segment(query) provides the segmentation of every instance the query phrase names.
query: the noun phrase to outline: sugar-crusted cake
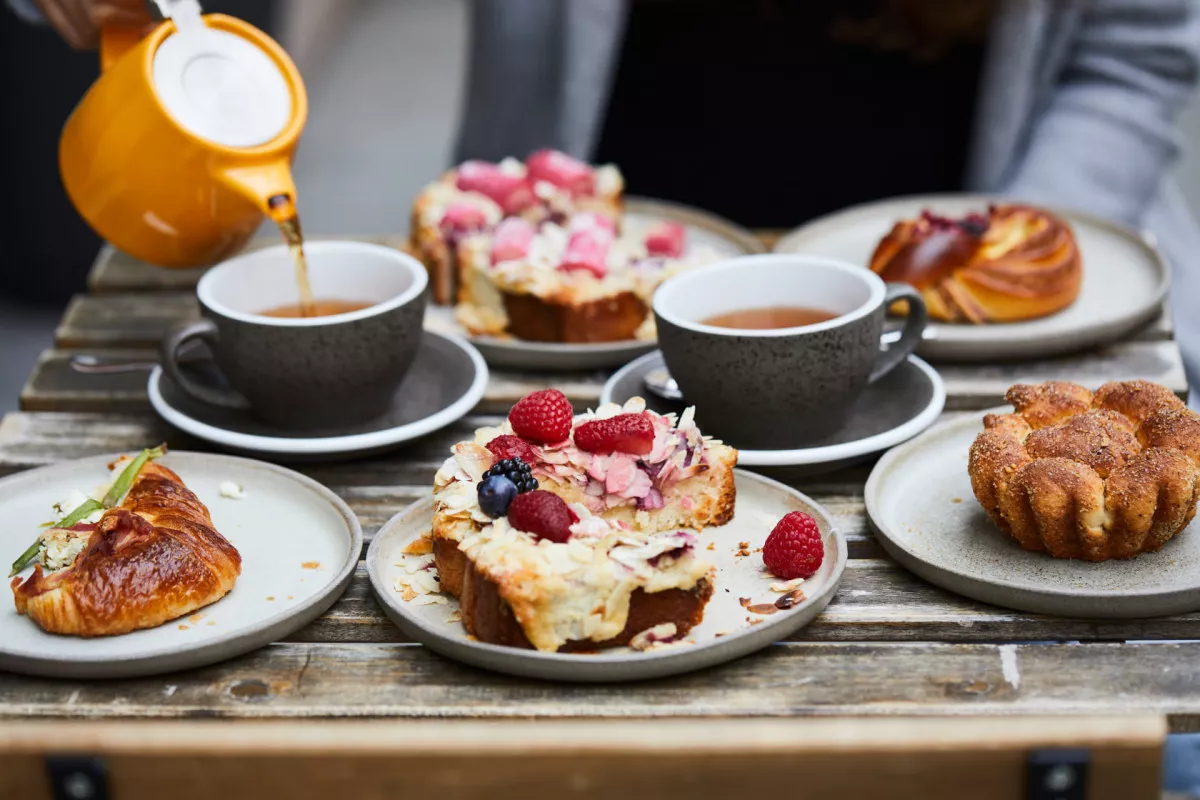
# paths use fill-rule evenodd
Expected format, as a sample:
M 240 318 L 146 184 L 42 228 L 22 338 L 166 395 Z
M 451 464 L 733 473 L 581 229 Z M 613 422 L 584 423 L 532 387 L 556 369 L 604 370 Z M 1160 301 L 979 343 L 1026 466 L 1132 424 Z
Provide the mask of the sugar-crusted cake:
M 971 447 L 968 468 L 975 496 L 999 528 L 1028 550 L 1045 552 L 1054 557 L 1100 561 L 1130 558 L 1162 547 L 1192 521 L 1200 493 L 1200 418 L 1167 388 L 1144 380 L 1107 383 L 1094 393 L 1076 384 L 1061 382 L 1011 386 L 1006 396 L 1016 412 L 985 417 L 984 428 Z
M 713 568 L 697 557 L 695 531 L 731 520 L 736 496 L 733 472 L 737 451 L 700 433 L 689 410 L 678 417 L 646 411 L 644 400 L 635 397 L 623 406 L 612 404 L 567 420 L 567 435 L 552 443 L 523 439 L 528 425 L 518 415 L 519 403 L 502 426 L 479 429 L 473 441 L 459 442 L 434 479 L 435 512 L 430 538 L 441 588 L 460 598 L 465 628 L 482 641 L 545 650 L 586 650 L 681 636 L 701 620 L 713 587 Z M 489 478 L 508 467 L 520 470 L 525 459 L 538 489 L 517 494 L 502 514 L 480 502 Z M 554 533 L 528 510 L 537 498 L 563 504 L 563 531 Z M 526 479 L 512 472 L 518 485 Z
M 625 230 L 619 235 L 613 222 L 602 214 L 583 212 L 572 215 L 564 224 L 548 221 L 538 227 L 519 217 L 505 220 L 491 233 L 463 237 L 458 246 L 460 301 L 455 313 L 461 324 L 475 335 L 511 335 L 527 340 L 565 342 L 602 342 L 654 337 L 653 316 L 649 313 L 652 294 L 664 280 L 678 273 L 719 259 L 718 253 L 707 247 L 686 248 L 683 225 L 663 221 L 645 230 Z
M 531 155 L 523 162 L 508 157 L 498 164 L 475 160 L 465 162 L 450 170 L 418 194 L 413 203 L 409 249 L 429 269 L 435 302 L 446 305 L 456 303 L 458 288 L 457 247 L 465 236 L 488 234 L 505 218 L 521 218 L 535 225 L 548 221 L 562 222 L 576 212 L 587 211 L 598 213 L 615 222 L 619 219 L 623 201 L 624 181 L 618 169 L 611 165 L 593 167 L 557 151 L 543 150 Z

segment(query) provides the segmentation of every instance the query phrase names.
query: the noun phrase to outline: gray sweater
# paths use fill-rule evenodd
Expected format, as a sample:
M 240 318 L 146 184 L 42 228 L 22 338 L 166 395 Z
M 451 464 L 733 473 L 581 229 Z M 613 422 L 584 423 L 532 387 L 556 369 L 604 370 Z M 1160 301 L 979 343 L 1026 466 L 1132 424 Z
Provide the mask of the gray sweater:
M 1173 282 L 1171 300 L 1177 332 L 1192 385 L 1200 386 L 1200 315 L 1189 308 L 1200 296 L 1200 234 L 1168 172 L 1180 149 L 1174 118 L 1200 76 L 1200 0 L 1001 0 L 990 34 L 969 162 L 967 188 L 1088 211 L 1151 231 L 1171 261 Z M 587 159 L 599 133 L 627 12 L 623 0 L 473 0 L 471 56 L 467 97 L 458 155 L 497 158 L 550 145 Z

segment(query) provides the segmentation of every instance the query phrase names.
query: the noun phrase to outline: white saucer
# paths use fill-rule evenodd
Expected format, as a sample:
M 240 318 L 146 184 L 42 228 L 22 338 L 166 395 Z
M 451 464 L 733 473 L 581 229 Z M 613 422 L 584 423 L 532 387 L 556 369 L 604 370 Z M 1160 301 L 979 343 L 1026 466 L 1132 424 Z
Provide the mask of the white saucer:
M 826 440 L 806 448 L 782 450 L 755 450 L 739 449 L 738 465 L 746 467 L 773 467 L 788 468 L 789 473 L 814 473 L 831 471 L 855 463 L 912 438 L 931 425 L 942 412 L 945 402 L 945 388 L 940 376 L 928 363 L 911 356 L 906 362 L 866 390 L 857 402 L 851 417 L 843 428 L 830 434 Z M 632 396 L 644 396 L 649 407 L 660 413 L 683 410 L 689 403 L 666 400 L 650 392 L 643 384 L 646 373 L 665 367 L 661 352 L 655 351 L 632 362 L 614 374 L 605 385 L 599 403 L 615 402 L 621 405 Z M 707 422 L 704 431 L 720 439 L 719 428 Z
M 442 428 L 469 413 L 484 395 L 489 373 L 486 364 L 478 352 L 461 337 L 427 330 L 408 374 L 396 392 L 392 411 L 374 421 L 353 427 L 324 431 L 300 432 L 268 425 L 247 412 L 214 407 L 199 401 L 180 389 L 158 366 L 151 371 L 148 384 L 149 399 L 156 412 L 174 426 L 190 434 L 234 451 L 295 460 L 337 458 L 362 455 L 391 448 Z M 199 379 L 209 381 L 221 380 L 210 365 Z
M 513 338 L 479 336 L 468 338 L 491 366 L 512 369 L 552 370 L 591 370 L 617 367 L 657 347 L 655 341 L 635 340 L 586 344 L 530 341 Z M 626 197 L 621 227 L 626 231 L 641 231 L 662 220 L 681 222 L 686 228 L 688 245 L 708 247 L 726 257 L 765 252 L 761 242 L 748 230 L 710 213 L 667 201 Z M 451 308 L 430 305 L 425 324 L 439 331 L 467 335 L 455 319 Z
M 377 534 L 368 550 L 367 565 L 373 591 L 385 613 L 409 636 L 445 656 L 482 668 L 516 675 L 561 681 L 630 681 L 681 674 L 733 660 L 789 636 L 813 620 L 826 607 L 835 594 L 848 557 L 845 535 L 834 528 L 828 512 L 802 493 L 775 481 L 738 470 L 735 513 L 731 523 L 699 532 L 698 556 L 717 568 L 712 598 L 706 606 L 702 623 L 692 630 L 682 643 L 640 652 L 624 646 L 590 654 L 553 653 L 482 643 L 469 636 L 458 618 L 458 601 L 449 595 L 420 595 L 407 602 L 396 589 L 395 580 L 432 557 L 405 555 L 404 546 L 429 531 L 433 512 L 433 497 L 418 501 L 386 523 Z M 776 579 L 764 570 L 760 549 L 778 520 L 792 510 L 804 510 L 816 519 L 824 538 L 824 559 L 818 573 L 801 585 L 805 599 L 790 609 L 762 614 L 753 607 L 772 604 L 782 596 L 769 588 Z M 416 601 L 433 597 L 439 602 L 421 605 Z
M 918 354 L 931 359 L 961 361 L 989 361 L 997 359 L 1033 359 L 1080 350 L 1124 337 L 1160 314 L 1170 279 L 1165 262 L 1147 235 L 1082 212 L 1053 208 L 1054 212 L 1070 223 L 1082 257 L 1083 279 L 1079 296 L 1071 306 L 1051 316 L 1021 322 L 977 325 L 930 322 Z M 832 257 L 866 267 L 878 242 L 898 220 L 918 216 L 923 209 L 954 217 L 985 209 L 989 204 L 1013 201 L 993 196 L 951 194 L 902 197 L 857 206 L 810 221 L 781 238 L 775 247 L 775 252 L 795 252 Z
M 88 639 L 46 633 L 16 611 L 11 599 L 0 605 L 0 670 L 63 678 L 126 678 L 195 668 L 240 655 L 290 635 L 323 613 L 342 593 L 352 576 L 362 550 L 362 531 L 352 510 L 329 489 L 302 475 L 279 466 L 231 456 L 177 451 L 166 454 L 160 462 L 176 472 L 209 510 L 215 528 L 239 550 L 243 569 L 231 592 L 214 604 L 160 626 L 123 635 Z M 52 513 L 52 506 L 74 491 L 88 492 L 108 477 L 107 465 L 116 454 L 64 462 L 0 479 L 0 504 L 6 523 L 0 530 L 0 562 L 7 565 L 27 547 Z M 219 486 L 228 480 L 241 486 L 246 496 L 237 500 L 220 495 Z

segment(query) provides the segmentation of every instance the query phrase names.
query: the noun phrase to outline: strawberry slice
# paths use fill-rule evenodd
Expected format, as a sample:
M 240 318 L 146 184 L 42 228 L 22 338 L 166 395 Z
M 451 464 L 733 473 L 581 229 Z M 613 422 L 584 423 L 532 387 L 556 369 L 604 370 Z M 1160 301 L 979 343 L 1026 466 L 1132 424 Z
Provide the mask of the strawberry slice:
M 602 279 L 607 273 L 607 257 L 614 240 L 613 223 L 603 216 L 591 213 L 578 215 L 572 220 L 568 230 L 568 239 L 559 268 L 564 271 L 585 270 Z
M 526 161 L 526 165 L 530 179 L 534 181 L 544 181 L 567 191 L 574 196 L 590 196 L 595 194 L 595 171 L 587 164 L 559 151 L 547 149 L 533 153 Z
M 491 254 L 491 263 L 495 265 L 501 262 L 520 259 L 526 256 L 536 232 L 532 224 L 519 217 L 510 217 L 500 222 L 493 232 Z
M 447 207 L 439 224 L 440 229 L 445 232 L 463 233 L 483 230 L 487 225 L 487 218 L 483 211 L 474 205 L 464 202 L 454 202 Z
M 670 221 L 659 221 L 647 231 L 644 241 L 647 252 L 653 256 L 662 256 L 672 258 L 678 258 L 683 255 L 686 230 L 682 224 Z
M 460 165 L 457 170 L 456 187 L 461 190 L 478 192 L 490 198 L 500 206 L 506 215 L 518 214 L 538 201 L 526 176 L 513 174 L 492 163 L 478 160 L 469 160 Z
M 605 419 L 594 420 L 578 426 L 574 433 L 574 444 L 581 450 L 598 454 L 608 454 L 618 452 L 644 456 L 652 451 L 654 440 L 654 427 L 650 419 L 643 413 L 628 413 Z

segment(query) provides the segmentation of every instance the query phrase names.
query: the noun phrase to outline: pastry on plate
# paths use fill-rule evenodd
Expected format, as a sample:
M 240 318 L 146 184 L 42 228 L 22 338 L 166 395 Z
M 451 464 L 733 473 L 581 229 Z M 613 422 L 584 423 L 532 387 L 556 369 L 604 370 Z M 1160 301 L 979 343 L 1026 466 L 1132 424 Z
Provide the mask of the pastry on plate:
M 734 513 L 736 450 L 700 434 L 689 411 L 678 417 L 649 412 L 640 398 L 574 417 L 567 399 L 557 391 L 545 390 L 522 399 L 501 426 L 477 430 L 474 440 L 459 443 L 435 477 L 432 547 L 441 589 L 459 597 L 464 625 L 480 641 L 549 651 L 592 650 L 629 644 L 653 635 L 683 636 L 700 620 L 713 589 L 714 569 L 696 554 L 696 530 L 727 523 Z
M 654 338 L 653 316 L 649 313 L 652 294 L 664 280 L 685 270 L 717 260 L 718 254 L 709 248 L 694 248 L 686 252 L 685 229 L 677 222 L 660 222 L 645 230 L 627 230 L 619 235 L 610 219 L 600 214 L 584 212 L 573 215 L 563 225 L 548 221 L 537 227 L 522 218 L 505 219 L 491 234 L 465 237 L 459 245 L 460 291 L 456 317 L 472 335 L 511 335 L 525 340 L 582 343 Z
M 985 429 L 971 446 L 968 468 L 975 496 L 998 527 L 1024 548 L 1057 557 L 1100 561 L 1131 558 L 1160 548 L 1192 521 L 1200 493 L 1200 417 L 1165 387 L 1144 381 L 1106 383 L 1094 393 L 1081 386 L 1064 382 L 1012 386 L 1006 396 L 1016 412 L 984 417 Z
M 457 245 L 465 236 L 489 234 L 503 219 L 517 217 L 536 225 L 549 221 L 561 222 L 578 211 L 593 211 L 616 223 L 622 208 L 624 184 L 620 172 L 612 165 L 593 167 L 556 150 L 542 150 L 531 155 L 523 162 L 508 157 L 498 164 L 475 160 L 462 163 L 425 188 L 413 202 L 409 251 L 428 268 L 435 302 L 448 306 L 458 299 Z
M 1049 315 L 1072 305 L 1079 293 L 1082 277 L 1080 252 L 1070 226 L 1060 217 L 1043 209 L 1022 205 L 995 205 L 982 214 L 970 214 L 959 220 L 937 216 L 927 211 L 916 219 L 899 221 L 879 243 L 871 257 L 870 268 L 887 281 L 907 283 L 920 290 L 932 319 L 946 322 L 991 323 L 1026 320 Z
M 150 459 L 160 451 L 146 451 L 135 458 L 124 457 L 113 464 L 113 484 L 97 493 L 102 499 L 83 497 L 73 510 L 48 529 L 13 568 L 16 572 L 35 559 L 35 570 L 26 580 L 14 579 L 12 589 L 17 610 L 49 633 L 91 637 L 115 635 L 157 626 L 215 602 L 231 590 L 241 570 L 241 555 L 213 526 L 207 508 L 173 471 Z

